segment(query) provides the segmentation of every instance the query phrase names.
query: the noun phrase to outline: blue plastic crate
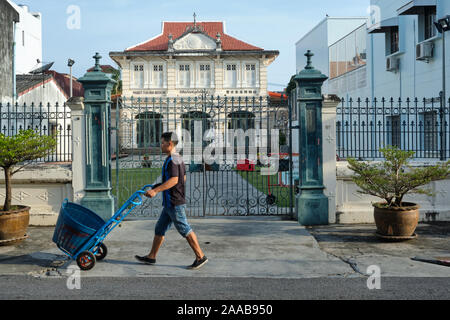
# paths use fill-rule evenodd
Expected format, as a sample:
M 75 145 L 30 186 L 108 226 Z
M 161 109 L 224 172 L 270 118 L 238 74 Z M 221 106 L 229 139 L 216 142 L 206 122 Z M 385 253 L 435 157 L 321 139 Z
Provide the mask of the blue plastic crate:
M 66 201 L 62 204 L 52 240 L 56 243 L 58 247 L 71 255 L 73 255 L 83 246 L 88 242 L 97 231 L 105 225 L 105 221 L 91 210 L 80 205 Z

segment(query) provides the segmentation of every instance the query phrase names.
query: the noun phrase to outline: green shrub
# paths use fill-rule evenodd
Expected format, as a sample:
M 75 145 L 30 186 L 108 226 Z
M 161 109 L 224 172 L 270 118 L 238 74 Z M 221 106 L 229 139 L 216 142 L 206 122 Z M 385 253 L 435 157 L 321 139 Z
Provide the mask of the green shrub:
M 0 167 L 3 168 L 5 176 L 5 183 L 6 193 L 3 211 L 7 211 L 11 210 L 11 199 L 12 195 L 11 186 L 11 179 L 13 175 L 26 167 L 33 160 L 44 157 L 50 152 L 55 150 L 56 146 L 56 139 L 50 136 L 41 136 L 31 128 L 27 130 L 22 130 L 17 134 L 13 136 L 7 136 L 1 133 L 0 134 Z
M 434 194 L 430 189 L 421 187 L 433 181 L 445 179 L 450 174 L 449 161 L 435 165 L 418 168 L 411 167 L 408 162 L 414 155 L 414 151 L 405 151 L 393 146 L 389 146 L 380 149 L 386 161 L 379 163 L 370 163 L 353 159 L 348 159 L 350 169 L 354 171 L 355 175 L 352 179 L 361 190 L 358 190 L 359 193 L 366 194 L 378 197 L 386 201 L 385 207 L 401 207 L 403 198 L 408 193 L 418 193 L 433 196 Z

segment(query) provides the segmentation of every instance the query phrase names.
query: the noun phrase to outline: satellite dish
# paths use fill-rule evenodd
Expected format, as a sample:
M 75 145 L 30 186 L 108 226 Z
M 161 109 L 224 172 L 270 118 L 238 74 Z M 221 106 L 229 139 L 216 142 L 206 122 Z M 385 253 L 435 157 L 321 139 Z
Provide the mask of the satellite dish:
M 50 69 L 54 63 L 55 62 L 51 62 L 44 65 L 43 66 L 33 70 L 28 73 L 36 75 L 38 74 L 42 74 Z

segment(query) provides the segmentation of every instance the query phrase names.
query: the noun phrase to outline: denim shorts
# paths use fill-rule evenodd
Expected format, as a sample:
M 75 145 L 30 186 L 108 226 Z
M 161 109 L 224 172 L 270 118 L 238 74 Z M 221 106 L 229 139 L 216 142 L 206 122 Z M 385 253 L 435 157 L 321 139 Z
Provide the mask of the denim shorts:
M 168 231 L 173 223 L 175 227 L 182 237 L 186 238 L 186 237 L 192 230 L 188 222 L 186 217 L 185 210 L 186 204 L 170 207 L 164 207 L 156 224 L 155 229 L 155 235 L 162 236 Z

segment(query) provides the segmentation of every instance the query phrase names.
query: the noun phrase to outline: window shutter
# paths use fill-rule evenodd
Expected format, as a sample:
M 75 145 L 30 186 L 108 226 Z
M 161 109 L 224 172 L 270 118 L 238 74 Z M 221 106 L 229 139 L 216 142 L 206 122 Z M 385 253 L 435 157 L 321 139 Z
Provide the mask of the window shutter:
M 206 68 L 208 70 L 204 71 L 206 72 L 205 77 L 205 86 L 210 87 L 211 87 L 211 70 L 210 65 L 207 65 Z

